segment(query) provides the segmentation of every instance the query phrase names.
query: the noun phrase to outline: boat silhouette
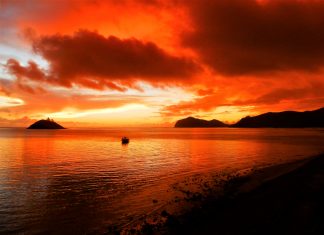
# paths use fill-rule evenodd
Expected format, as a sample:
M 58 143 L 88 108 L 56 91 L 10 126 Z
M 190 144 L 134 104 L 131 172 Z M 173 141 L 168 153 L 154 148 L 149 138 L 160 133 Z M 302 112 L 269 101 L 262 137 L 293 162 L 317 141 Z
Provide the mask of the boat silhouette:
M 128 144 L 129 142 L 129 138 L 127 137 L 122 137 L 121 141 L 123 145 L 124 144 Z

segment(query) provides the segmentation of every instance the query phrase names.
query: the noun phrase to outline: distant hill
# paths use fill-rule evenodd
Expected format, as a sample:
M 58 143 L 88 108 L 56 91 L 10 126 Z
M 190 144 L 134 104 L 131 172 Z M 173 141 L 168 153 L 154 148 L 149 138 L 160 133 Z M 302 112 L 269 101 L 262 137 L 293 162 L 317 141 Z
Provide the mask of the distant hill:
M 324 108 L 322 108 L 317 110 L 311 111 L 300 112 L 290 111 L 279 112 L 275 113 L 271 112 L 252 117 L 249 116 L 241 119 L 242 120 L 231 126 L 236 127 L 262 127 L 285 128 L 295 128 L 318 127 L 324 127 Z
M 40 120 L 36 122 L 27 128 L 28 129 L 65 129 L 64 127 L 55 122 L 53 121 L 55 120 L 48 119 L 46 120 Z
M 228 126 L 228 125 L 220 121 L 213 119 L 215 120 L 206 121 L 208 120 L 199 119 L 191 117 L 187 117 L 189 118 L 182 119 L 177 121 L 175 125 L 176 128 L 199 128 L 199 127 L 203 128 L 220 127 L 224 127 Z

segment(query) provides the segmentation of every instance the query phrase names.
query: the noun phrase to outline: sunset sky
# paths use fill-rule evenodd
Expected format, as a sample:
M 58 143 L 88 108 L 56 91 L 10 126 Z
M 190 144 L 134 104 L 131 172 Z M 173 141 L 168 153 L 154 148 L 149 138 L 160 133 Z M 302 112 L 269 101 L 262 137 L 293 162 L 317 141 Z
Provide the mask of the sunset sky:
M 37 119 L 51 117 L 68 127 L 81 126 L 172 126 L 176 119 L 192 116 L 208 119 L 216 119 L 231 123 L 245 116 L 271 111 L 294 110 L 312 110 L 324 106 L 324 1 L 317 0 L 167 0 L 0 0 L 0 126 L 27 126 Z

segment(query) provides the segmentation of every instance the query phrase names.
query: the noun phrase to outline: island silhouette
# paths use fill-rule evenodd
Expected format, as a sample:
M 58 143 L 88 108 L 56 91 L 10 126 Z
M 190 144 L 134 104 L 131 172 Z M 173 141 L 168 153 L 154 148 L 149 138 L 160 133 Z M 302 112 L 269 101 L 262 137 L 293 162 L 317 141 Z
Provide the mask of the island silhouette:
M 242 119 L 238 122 L 231 126 L 236 127 L 254 127 L 256 128 L 261 127 L 284 128 L 296 128 L 319 127 L 324 127 L 324 108 L 312 111 L 299 112 L 293 111 L 275 112 L 271 112 L 263 114 L 253 117 L 248 116 Z
M 220 121 L 214 119 L 210 121 L 190 117 L 176 121 L 175 128 L 191 128 L 222 127 L 231 127 L 254 128 L 260 128 L 264 127 L 275 128 L 303 128 L 320 127 L 324 127 L 324 107 L 316 110 L 310 111 L 300 112 L 294 111 L 274 112 L 270 112 L 259 115 L 252 117 L 248 116 L 243 118 L 236 123 L 231 125 L 228 125 Z
M 175 125 L 175 127 L 179 128 L 194 127 L 227 127 L 228 125 L 218 120 L 214 119 L 209 121 L 192 117 L 187 117 L 189 118 L 182 119 L 177 121 Z
M 27 129 L 65 129 L 64 127 L 54 121 L 53 119 L 47 118 L 46 120 L 44 119 L 38 121 L 29 126 Z

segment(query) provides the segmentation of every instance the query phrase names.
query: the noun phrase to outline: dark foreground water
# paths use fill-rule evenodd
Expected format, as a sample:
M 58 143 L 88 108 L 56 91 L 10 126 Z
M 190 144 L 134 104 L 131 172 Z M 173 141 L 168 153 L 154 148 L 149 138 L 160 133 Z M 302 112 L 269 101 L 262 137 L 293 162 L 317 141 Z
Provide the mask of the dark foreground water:
M 174 196 L 169 186 L 187 177 L 216 172 L 230 173 L 238 170 L 291 161 L 304 158 L 324 151 L 324 129 L 237 129 L 233 128 L 199 129 L 147 128 L 89 130 L 81 129 L 53 130 L 30 130 L 1 128 L 0 133 L 0 233 L 24 233 L 28 234 L 43 233 L 104 233 L 110 225 L 121 227 L 167 203 Z M 120 137 L 126 135 L 132 140 L 126 146 L 121 144 Z

